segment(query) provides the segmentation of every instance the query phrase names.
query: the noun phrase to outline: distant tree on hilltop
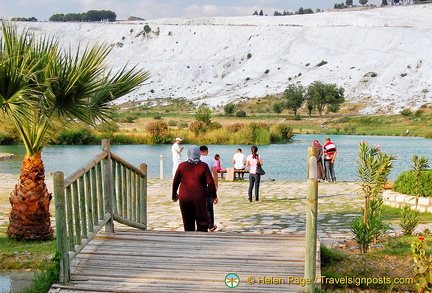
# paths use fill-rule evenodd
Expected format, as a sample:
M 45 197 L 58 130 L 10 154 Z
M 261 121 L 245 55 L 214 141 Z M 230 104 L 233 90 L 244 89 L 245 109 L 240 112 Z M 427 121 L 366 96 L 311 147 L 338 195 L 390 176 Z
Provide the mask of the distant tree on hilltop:
M 363 6 L 367 4 L 368 0 L 359 0 L 359 3 Z
M 305 9 L 302 7 L 300 7 L 298 12 L 295 13 L 298 14 L 312 14 L 314 13 L 312 9 L 311 8 L 307 8 Z
M 15 17 L 10 19 L 12 20 L 10 21 L 17 21 L 32 22 L 37 22 L 38 20 L 38 19 L 34 17 L 28 18 L 23 18 Z
M 90 10 L 90 11 L 83 13 L 56 14 L 51 16 L 48 21 L 59 22 L 70 22 L 81 21 L 92 22 L 99 21 L 115 21 L 117 16 L 116 15 L 113 11 L 107 10 Z

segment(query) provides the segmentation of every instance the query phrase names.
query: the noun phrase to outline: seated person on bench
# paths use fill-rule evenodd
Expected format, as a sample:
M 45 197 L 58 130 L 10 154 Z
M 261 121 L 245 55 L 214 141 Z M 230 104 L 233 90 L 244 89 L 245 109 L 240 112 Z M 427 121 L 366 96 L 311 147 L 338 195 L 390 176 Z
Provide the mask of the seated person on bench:
M 217 153 L 214 157 L 214 158 L 216 162 L 216 168 L 217 172 L 221 174 L 221 178 L 223 178 L 223 175 L 226 171 L 221 168 L 221 166 L 220 155 L 218 154 Z
M 246 161 L 246 156 L 242 153 L 242 149 L 240 148 L 239 147 L 236 151 L 236 152 L 233 157 L 232 163 L 234 164 L 234 170 L 243 170 L 245 169 Z M 237 173 L 239 177 L 239 179 L 243 180 L 244 178 L 244 173 Z

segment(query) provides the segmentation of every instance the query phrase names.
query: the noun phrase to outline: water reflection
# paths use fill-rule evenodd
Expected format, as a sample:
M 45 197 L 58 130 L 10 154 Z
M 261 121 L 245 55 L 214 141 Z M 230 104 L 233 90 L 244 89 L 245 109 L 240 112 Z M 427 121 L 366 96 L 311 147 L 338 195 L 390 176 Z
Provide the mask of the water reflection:
M 34 273 L 30 271 L 0 271 L 0 293 L 14 292 L 18 292 L 30 287 L 32 283 L 34 277 Z

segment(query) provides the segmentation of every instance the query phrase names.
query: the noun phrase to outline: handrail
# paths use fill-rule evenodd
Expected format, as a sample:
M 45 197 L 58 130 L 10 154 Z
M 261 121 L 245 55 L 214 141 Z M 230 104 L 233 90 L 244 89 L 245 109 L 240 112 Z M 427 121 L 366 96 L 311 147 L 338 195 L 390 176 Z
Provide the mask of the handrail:
M 70 263 L 104 226 L 107 233 L 114 233 L 114 221 L 140 229 L 147 229 L 147 165 L 142 163 L 139 169 L 110 151 L 109 140 L 103 139 L 102 144 L 102 151 L 81 167 L 65 178 L 63 172 L 54 172 L 54 188 L 56 223 L 56 239 L 57 251 L 60 262 L 60 271 L 59 282 L 65 283 L 70 281 Z

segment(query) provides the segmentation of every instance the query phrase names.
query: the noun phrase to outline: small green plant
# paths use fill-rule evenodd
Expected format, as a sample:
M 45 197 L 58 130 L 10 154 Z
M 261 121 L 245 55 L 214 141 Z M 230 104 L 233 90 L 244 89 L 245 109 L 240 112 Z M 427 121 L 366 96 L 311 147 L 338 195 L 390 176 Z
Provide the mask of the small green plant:
M 250 53 L 247 54 L 247 59 L 250 59 L 252 56 L 252 54 Z
M 407 76 L 407 73 L 403 73 L 399 76 L 403 77 Z
M 345 258 L 345 255 L 338 250 L 329 248 L 322 244 L 321 243 L 320 249 L 321 263 L 322 267 L 328 267 L 333 265 L 341 261 Z
M 264 73 L 267 74 L 270 72 L 269 68 L 268 70 L 267 68 Z
M 432 292 L 432 255 L 426 255 L 425 250 L 427 246 L 425 242 L 425 237 L 419 237 L 419 239 L 411 244 L 411 250 L 413 258 L 414 264 L 414 278 L 416 281 L 415 288 L 420 292 Z
M 361 180 L 361 187 L 360 192 L 364 199 L 364 206 L 362 210 L 363 214 L 352 223 L 352 231 L 358 244 L 359 244 L 363 253 L 367 252 L 371 244 L 380 234 L 385 228 L 381 217 L 382 209 L 382 198 L 377 196 L 382 192 L 382 187 L 387 181 L 388 176 L 393 166 L 392 162 L 395 158 L 392 154 L 382 152 L 380 146 L 370 146 L 366 141 L 360 141 L 359 146 L 359 152 L 357 166 L 357 172 Z
M 402 231 L 404 235 L 406 235 L 410 236 L 413 234 L 414 230 L 417 225 L 419 221 L 418 216 L 419 218 L 419 212 L 417 211 L 412 210 L 409 205 L 404 205 L 401 210 L 401 221 L 400 226 L 402 227 Z
M 423 156 L 421 157 L 416 156 L 418 155 L 414 155 L 412 158 L 413 165 L 412 166 L 413 173 L 414 177 L 414 183 L 416 199 L 416 208 L 417 208 L 420 195 L 420 191 L 421 185 L 420 181 L 421 177 L 421 172 L 429 168 L 428 161 L 428 159 Z

